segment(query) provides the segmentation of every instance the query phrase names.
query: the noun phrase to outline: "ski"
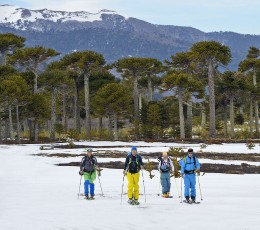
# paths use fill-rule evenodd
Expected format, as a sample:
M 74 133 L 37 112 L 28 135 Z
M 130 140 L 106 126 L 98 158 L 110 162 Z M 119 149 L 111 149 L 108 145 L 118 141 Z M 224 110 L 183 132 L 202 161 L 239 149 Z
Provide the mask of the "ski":
M 89 200 L 95 200 L 95 198 L 93 197 L 84 197 L 84 199 Z
M 183 199 L 183 203 L 192 204 L 200 204 L 200 202 L 195 202 L 184 200 Z
M 192 204 L 192 201 L 183 200 L 183 203 L 190 204 Z
M 137 201 L 131 200 L 133 201 L 128 201 L 128 204 L 131 205 L 140 205 L 140 203 L 141 202 Z
M 193 202 L 193 204 L 200 204 L 200 202 Z

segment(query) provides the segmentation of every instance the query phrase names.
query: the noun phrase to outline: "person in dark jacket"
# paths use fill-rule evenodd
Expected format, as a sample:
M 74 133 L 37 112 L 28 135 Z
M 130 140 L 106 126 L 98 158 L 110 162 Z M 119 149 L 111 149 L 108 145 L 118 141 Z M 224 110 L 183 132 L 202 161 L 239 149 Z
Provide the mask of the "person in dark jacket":
M 94 194 L 95 196 L 94 190 L 95 192 L 95 186 L 94 181 L 96 178 L 96 169 L 98 168 L 97 165 L 97 161 L 96 157 L 92 154 L 93 151 L 90 147 L 87 151 L 86 155 L 82 158 L 80 165 L 80 170 L 79 174 L 84 176 L 84 181 L 85 179 L 84 185 L 85 197 L 88 199 L 94 199 Z M 89 195 L 90 192 L 90 197 Z
M 132 204 L 138 204 L 139 194 L 139 184 L 140 172 L 139 172 L 143 167 L 143 162 L 141 157 L 137 152 L 137 147 L 133 146 L 131 149 L 131 151 L 126 158 L 125 163 L 123 174 L 127 176 L 128 184 L 128 202 Z

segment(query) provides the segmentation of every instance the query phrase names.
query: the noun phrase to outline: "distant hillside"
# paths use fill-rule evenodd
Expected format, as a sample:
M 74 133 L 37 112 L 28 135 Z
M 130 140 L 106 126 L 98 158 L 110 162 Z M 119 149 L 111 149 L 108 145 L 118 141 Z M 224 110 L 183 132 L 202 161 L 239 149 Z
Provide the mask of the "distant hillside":
M 260 35 L 246 35 L 229 32 L 219 32 L 205 33 L 199 30 L 189 27 L 185 27 L 166 25 L 156 25 L 134 18 L 126 18 L 113 11 L 103 10 L 95 14 L 82 11 L 78 12 L 52 11 L 47 9 L 39 10 L 31 10 L 8 5 L 0 5 L 0 33 L 11 32 L 26 37 L 28 46 L 42 45 L 53 48 L 64 54 L 77 50 L 94 50 L 103 54 L 109 63 L 122 57 L 133 56 L 154 57 L 163 60 L 178 52 L 188 50 L 194 42 L 205 40 L 215 40 L 231 47 L 233 58 L 230 68 L 236 69 L 239 62 L 244 59 L 250 46 L 260 46 Z

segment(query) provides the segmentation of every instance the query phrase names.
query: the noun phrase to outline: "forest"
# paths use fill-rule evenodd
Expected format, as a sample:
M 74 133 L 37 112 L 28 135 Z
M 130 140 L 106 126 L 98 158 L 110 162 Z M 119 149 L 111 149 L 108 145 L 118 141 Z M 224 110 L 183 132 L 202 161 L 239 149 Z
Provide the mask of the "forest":
M 260 49 L 250 46 L 247 56 L 239 65 L 236 71 L 229 70 L 228 65 L 232 59 L 230 48 L 216 41 L 203 41 L 194 43 L 187 52 L 180 52 L 162 61 L 154 58 L 142 57 L 124 57 L 113 63 L 107 63 L 102 54 L 91 50 L 77 51 L 67 54 L 63 54 L 56 50 L 43 46 L 25 47 L 26 39 L 11 33 L 0 34 L 0 143 L 6 142 L 19 143 L 28 142 L 32 143 L 60 141 L 69 139 L 78 140 L 188 140 L 196 139 L 203 140 L 217 139 L 234 140 L 259 138 L 259 102 L 260 92 L 259 88 L 260 74 Z

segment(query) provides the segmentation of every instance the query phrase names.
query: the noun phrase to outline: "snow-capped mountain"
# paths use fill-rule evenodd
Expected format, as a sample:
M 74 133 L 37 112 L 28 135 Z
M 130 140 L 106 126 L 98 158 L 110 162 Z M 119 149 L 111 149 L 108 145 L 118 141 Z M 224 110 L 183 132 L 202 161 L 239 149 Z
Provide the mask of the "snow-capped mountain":
M 250 46 L 255 46 L 259 47 L 260 41 L 260 35 L 247 35 L 230 32 L 218 32 L 206 33 L 195 28 L 169 25 L 155 25 L 132 17 L 127 18 L 114 11 L 106 10 L 102 10 L 97 13 L 91 13 L 83 11 L 76 12 L 54 11 L 46 9 L 36 10 L 31 10 L 9 5 L 0 5 L 0 33 L 5 33 L 9 32 L 17 34 L 26 38 L 26 46 L 33 46 L 40 45 L 52 48 L 64 54 L 77 50 L 93 50 L 102 53 L 108 62 L 112 62 L 122 57 L 131 56 L 154 57 L 163 61 L 178 52 L 186 51 L 191 47 L 194 42 L 205 40 L 215 40 L 230 47 L 233 55 L 233 60 L 229 67 L 233 69 L 237 69 L 238 63 L 245 57 Z
M 38 30 L 42 30 L 36 27 L 32 27 L 33 23 L 40 21 L 45 21 L 58 23 L 69 22 L 67 21 L 87 22 L 102 21 L 102 15 L 106 15 L 110 14 L 114 15 L 117 12 L 108 10 L 102 10 L 97 13 L 90 13 L 83 11 L 72 12 L 60 11 L 54 11 L 46 9 L 36 10 L 31 10 L 23 8 L 19 8 L 15 6 L 6 4 L 4 5 L 0 5 L 0 24 L 9 24 L 13 28 L 22 30 L 31 29 Z

